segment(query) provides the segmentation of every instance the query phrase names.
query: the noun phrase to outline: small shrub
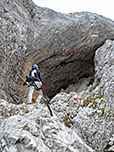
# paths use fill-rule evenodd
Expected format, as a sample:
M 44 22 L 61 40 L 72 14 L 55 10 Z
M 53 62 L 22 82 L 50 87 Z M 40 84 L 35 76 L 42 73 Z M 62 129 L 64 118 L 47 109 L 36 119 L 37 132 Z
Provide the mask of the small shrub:
M 71 119 L 69 114 L 68 114 L 63 117 L 63 121 L 66 127 L 70 128 L 73 123 Z
M 105 108 L 100 109 L 102 112 L 102 117 L 104 114 Z
M 28 113 L 30 112 L 28 111 L 30 110 L 26 109 L 25 114 Z
M 97 105 L 96 99 L 102 99 L 104 95 L 103 96 L 100 92 L 96 94 L 91 94 L 90 96 L 85 99 L 85 106 L 86 106 L 90 103 L 92 103 L 93 108 L 94 107 L 98 106 Z
M 87 99 L 85 101 L 85 106 L 86 106 L 90 103 L 92 103 L 92 106 L 97 106 L 97 104 L 94 98 L 92 97 L 87 97 Z

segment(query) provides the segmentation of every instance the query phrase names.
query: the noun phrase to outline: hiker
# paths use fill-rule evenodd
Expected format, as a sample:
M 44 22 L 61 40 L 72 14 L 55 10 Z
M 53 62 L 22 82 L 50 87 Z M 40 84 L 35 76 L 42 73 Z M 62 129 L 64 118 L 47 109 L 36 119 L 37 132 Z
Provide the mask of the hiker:
M 26 77 L 26 82 L 23 83 L 23 86 L 27 84 L 29 88 L 29 90 L 27 100 L 27 104 L 31 104 L 32 102 L 32 98 L 34 91 L 34 89 L 36 89 L 38 94 L 38 96 L 36 100 L 36 104 L 37 103 L 41 102 L 43 95 L 44 92 L 42 84 L 42 78 L 40 70 L 38 69 L 38 65 L 34 64 L 32 65 L 32 69 L 31 69 Z

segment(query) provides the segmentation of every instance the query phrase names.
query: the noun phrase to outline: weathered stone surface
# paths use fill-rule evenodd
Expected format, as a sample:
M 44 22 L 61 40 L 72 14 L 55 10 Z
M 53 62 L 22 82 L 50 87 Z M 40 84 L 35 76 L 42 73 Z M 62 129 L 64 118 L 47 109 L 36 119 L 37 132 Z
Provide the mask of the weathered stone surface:
M 93 152 L 91 151 L 103 152 L 107 150 L 111 152 L 114 148 L 114 99 L 114 41 L 108 40 L 106 39 L 114 39 L 114 22 L 106 18 L 99 15 L 86 12 L 66 14 L 57 13 L 46 8 L 41 8 L 34 5 L 31 0 L 0 0 L 0 62 L 1 66 L 0 73 L 0 83 L 1 89 L 0 96 L 0 152 L 15 152 L 20 151 L 29 152 L 33 151 L 38 152 L 38 150 L 45 152 L 49 152 L 53 150 L 53 152 L 84 152 Z M 22 104 L 18 105 L 13 104 L 10 102 L 20 103 L 26 99 L 26 89 L 20 86 L 25 76 L 33 63 L 37 63 L 39 66 L 43 76 L 43 82 L 46 89 L 46 93 L 50 98 L 62 89 L 60 88 L 67 89 L 67 93 L 63 91 L 63 90 L 52 99 L 50 103 L 53 110 L 54 116 L 50 118 L 48 109 L 43 105 L 38 106 L 37 104 L 29 105 Z M 85 78 L 89 78 L 94 75 L 93 84 L 91 82 L 87 83 Z M 79 87 L 73 85 L 75 91 L 79 88 L 77 92 L 70 92 L 73 83 L 77 83 Z M 84 85 L 85 90 L 81 91 Z M 78 97 L 78 101 L 73 100 Z M 94 67 L 94 61 L 95 63 L 95 70 Z M 83 79 L 85 83 L 82 83 Z M 88 88 L 87 85 L 91 85 Z M 82 85 L 80 86 L 79 81 Z
M 104 152 L 107 148 L 108 151 L 113 151 L 114 123 L 114 87 L 113 82 L 114 84 L 114 60 L 113 62 L 114 57 L 113 52 L 114 54 L 114 41 L 107 40 L 105 44 L 96 51 L 95 57 L 94 62 L 95 60 L 95 79 L 92 85 L 86 90 L 78 93 L 74 92 L 70 92 L 69 94 L 62 92 L 61 93 L 56 95 L 51 101 L 52 102 L 53 108 L 56 112 L 56 114 L 61 122 L 65 119 L 62 119 L 67 116 L 67 121 L 66 125 L 68 125 L 68 122 L 72 129 L 76 131 L 85 142 L 89 145 L 96 151 L 100 152 Z M 77 97 L 78 101 L 73 100 Z
M 46 106 L 42 105 L 38 106 L 38 104 L 29 105 L 23 104 L 17 105 L 10 103 L 10 104 L 5 100 L 1 100 L 0 103 L 0 151 L 6 152 L 10 151 L 11 152 L 22 151 L 29 152 L 33 151 L 37 152 L 39 150 L 45 152 L 49 152 L 51 151 L 56 152 L 60 151 L 65 152 L 96 152 L 113 151 L 114 137 L 114 101 L 112 95 L 114 87 L 113 84 L 113 74 L 112 69 L 114 68 L 113 59 L 114 45 L 114 41 L 107 40 L 105 44 L 96 51 L 95 58 L 95 79 L 92 85 L 86 90 L 77 93 L 73 92 L 67 93 L 62 90 L 61 93 L 57 94 L 51 101 L 51 106 L 54 116 L 50 118 L 49 112 Z M 100 76 L 102 81 L 97 81 Z M 108 70 L 101 71 L 107 68 Z M 73 100 L 77 98 L 79 100 Z M 104 76 L 107 75 L 107 77 Z
M 42 105 L 40 105 L 39 109 L 37 104 L 31 105 L 15 105 L 11 103 L 10 106 L 7 104 L 9 103 L 5 101 L 6 100 L 2 101 L 0 105 L 3 106 L 0 108 L 4 111 L 6 107 L 6 118 L 2 123 L 1 121 L 0 130 L 0 151 L 3 152 L 18 152 L 16 151 L 23 152 L 32 152 L 30 151 L 39 152 L 37 151 L 44 152 L 72 152 L 72 151 L 76 152 L 80 152 L 80 151 L 84 152 L 88 151 L 89 152 L 95 152 L 88 145 L 83 142 L 83 141 L 75 132 L 68 128 L 64 126 L 64 123 L 61 123 L 55 114 L 54 115 L 53 117 L 50 117 L 46 106 Z M 8 111 L 9 108 L 13 107 L 14 111 Z M 10 113 L 10 117 L 8 119 L 8 117 L 9 112 Z M 18 115 L 17 116 L 14 114 L 18 113 Z
M 25 76 L 30 69 L 31 65 L 34 63 L 38 64 L 43 76 L 43 81 L 47 96 L 51 97 L 61 90 L 61 88 L 65 89 L 71 84 L 75 83 L 80 79 L 89 77 L 94 75 L 94 66 L 93 59 L 95 51 L 100 46 L 104 43 L 106 39 L 114 39 L 114 22 L 109 19 L 99 15 L 86 12 L 77 13 L 69 14 L 63 14 L 55 12 L 46 8 L 41 8 L 34 5 L 31 0 L 16 0 L 6 1 L 0 0 L 0 43 L 1 65 L 1 89 L 5 92 L 1 95 L 13 102 L 22 102 L 22 99 L 20 95 L 23 90 L 19 86 L 22 82 Z M 26 98 L 26 93 L 22 96 Z M 25 87 L 24 92 L 27 92 Z

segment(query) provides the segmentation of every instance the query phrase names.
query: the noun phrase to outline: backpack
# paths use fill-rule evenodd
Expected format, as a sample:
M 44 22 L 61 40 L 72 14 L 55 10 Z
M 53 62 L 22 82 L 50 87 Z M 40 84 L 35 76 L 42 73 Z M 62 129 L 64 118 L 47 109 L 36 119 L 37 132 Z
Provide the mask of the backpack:
M 31 69 L 26 77 L 26 82 L 31 82 L 38 81 L 40 78 L 40 72 L 39 71 L 35 69 L 32 69 L 32 71 Z M 36 70 L 35 76 L 32 76 L 32 74 L 33 70 Z

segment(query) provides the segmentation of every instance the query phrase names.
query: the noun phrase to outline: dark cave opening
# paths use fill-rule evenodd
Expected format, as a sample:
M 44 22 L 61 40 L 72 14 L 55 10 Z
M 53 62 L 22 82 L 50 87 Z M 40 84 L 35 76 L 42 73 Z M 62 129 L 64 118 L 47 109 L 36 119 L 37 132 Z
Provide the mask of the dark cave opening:
M 71 84 L 75 84 L 82 79 L 85 78 L 85 79 L 91 77 L 94 79 L 94 75 L 95 73 L 94 68 L 94 64 L 93 57 L 91 60 L 83 61 L 78 61 L 78 62 L 74 60 L 74 62 L 70 62 L 70 63 L 68 62 L 64 64 L 63 63 L 57 66 L 57 68 L 51 71 L 47 72 L 47 77 L 44 76 L 44 80 L 43 82 L 46 89 L 46 94 L 50 99 L 54 97 L 55 95 L 61 91 L 61 89 L 66 90 Z M 93 81 L 92 78 L 90 83 L 91 85 Z

